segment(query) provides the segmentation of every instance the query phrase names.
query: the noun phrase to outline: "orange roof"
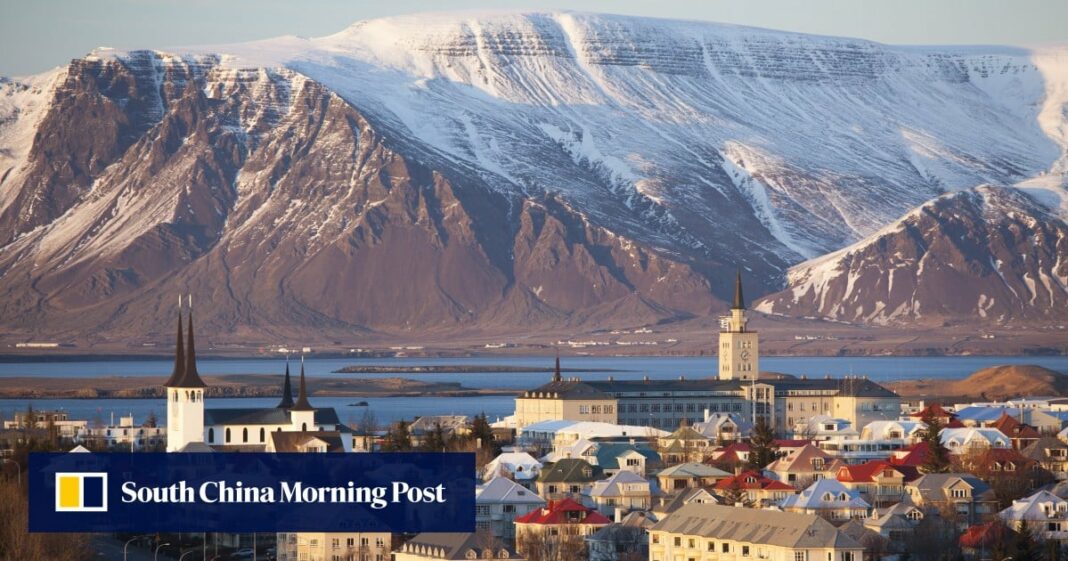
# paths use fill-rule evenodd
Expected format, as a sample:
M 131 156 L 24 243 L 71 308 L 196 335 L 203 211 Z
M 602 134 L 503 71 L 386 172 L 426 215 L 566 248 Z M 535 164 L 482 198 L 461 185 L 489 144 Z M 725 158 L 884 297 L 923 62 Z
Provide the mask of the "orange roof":
M 1022 423 L 1015 418 L 1002 411 L 1002 414 L 992 426 L 999 430 L 1011 439 L 1033 439 L 1037 440 L 1041 436 L 1039 432 L 1035 427 Z
M 963 548 L 974 548 L 991 547 L 999 543 L 1003 543 L 1006 536 L 1009 532 L 1008 528 L 1001 520 L 995 520 L 981 525 L 970 526 L 961 536 L 959 540 L 959 545 Z
M 921 419 L 929 417 L 946 418 L 952 419 L 956 418 L 956 415 L 946 410 L 938 403 L 932 403 L 916 414 L 912 415 L 912 417 Z
M 844 466 L 839 469 L 836 475 L 836 479 L 841 482 L 872 482 L 877 475 L 887 470 L 892 470 L 901 474 L 906 482 L 919 477 L 919 475 L 913 466 L 895 465 L 885 460 L 873 460 L 861 464 Z

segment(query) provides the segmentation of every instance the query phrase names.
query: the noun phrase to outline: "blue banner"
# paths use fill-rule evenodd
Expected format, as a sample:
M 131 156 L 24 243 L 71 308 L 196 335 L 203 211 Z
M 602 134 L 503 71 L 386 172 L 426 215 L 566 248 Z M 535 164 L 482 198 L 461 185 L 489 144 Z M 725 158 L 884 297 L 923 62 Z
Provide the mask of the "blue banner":
M 475 457 L 469 453 L 305 453 L 289 454 L 243 453 L 141 453 L 131 454 L 31 453 L 28 474 L 30 532 L 385 532 L 474 532 L 475 496 Z

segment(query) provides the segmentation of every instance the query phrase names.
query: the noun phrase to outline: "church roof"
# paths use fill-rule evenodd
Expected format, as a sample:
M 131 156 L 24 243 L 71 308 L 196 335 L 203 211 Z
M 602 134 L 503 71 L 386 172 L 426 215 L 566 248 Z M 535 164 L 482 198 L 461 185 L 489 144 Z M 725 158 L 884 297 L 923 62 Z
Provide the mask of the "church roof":
M 745 306 L 743 294 L 741 273 L 739 269 L 737 273 L 735 287 L 734 298 L 732 306 L 732 309 L 745 309 Z
M 284 377 L 282 398 L 277 408 L 283 408 L 283 409 L 292 407 L 294 403 L 292 395 L 289 362 L 288 355 L 287 357 Z
M 287 410 L 276 408 L 204 408 L 204 426 L 219 425 L 291 425 L 291 417 Z M 315 423 L 321 425 L 334 425 L 341 424 L 335 408 L 322 408 L 315 410 Z
M 182 388 L 203 388 L 207 386 L 199 376 L 196 364 L 194 333 L 192 312 L 190 311 L 187 329 L 187 336 L 183 354 L 182 327 L 181 312 L 179 311 L 177 340 L 176 347 L 175 362 L 171 377 L 165 382 L 165 387 Z

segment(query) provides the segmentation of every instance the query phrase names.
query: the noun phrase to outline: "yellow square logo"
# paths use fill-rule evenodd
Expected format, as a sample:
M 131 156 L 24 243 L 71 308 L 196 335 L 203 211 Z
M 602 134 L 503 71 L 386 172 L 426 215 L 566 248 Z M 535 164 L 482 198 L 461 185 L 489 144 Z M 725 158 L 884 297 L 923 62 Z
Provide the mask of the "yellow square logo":
M 107 512 L 107 473 L 101 472 L 92 472 L 90 473 L 55 473 L 55 512 Z

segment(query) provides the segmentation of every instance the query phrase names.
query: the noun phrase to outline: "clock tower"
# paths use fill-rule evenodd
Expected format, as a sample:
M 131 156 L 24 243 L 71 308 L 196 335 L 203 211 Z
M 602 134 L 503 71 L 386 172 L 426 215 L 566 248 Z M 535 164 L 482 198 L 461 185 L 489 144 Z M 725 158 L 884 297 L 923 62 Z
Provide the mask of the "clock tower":
M 730 316 L 722 318 L 719 342 L 719 380 L 753 380 L 757 378 L 759 349 L 757 333 L 747 329 L 746 309 L 743 296 L 740 270 L 736 278 L 735 292 Z

